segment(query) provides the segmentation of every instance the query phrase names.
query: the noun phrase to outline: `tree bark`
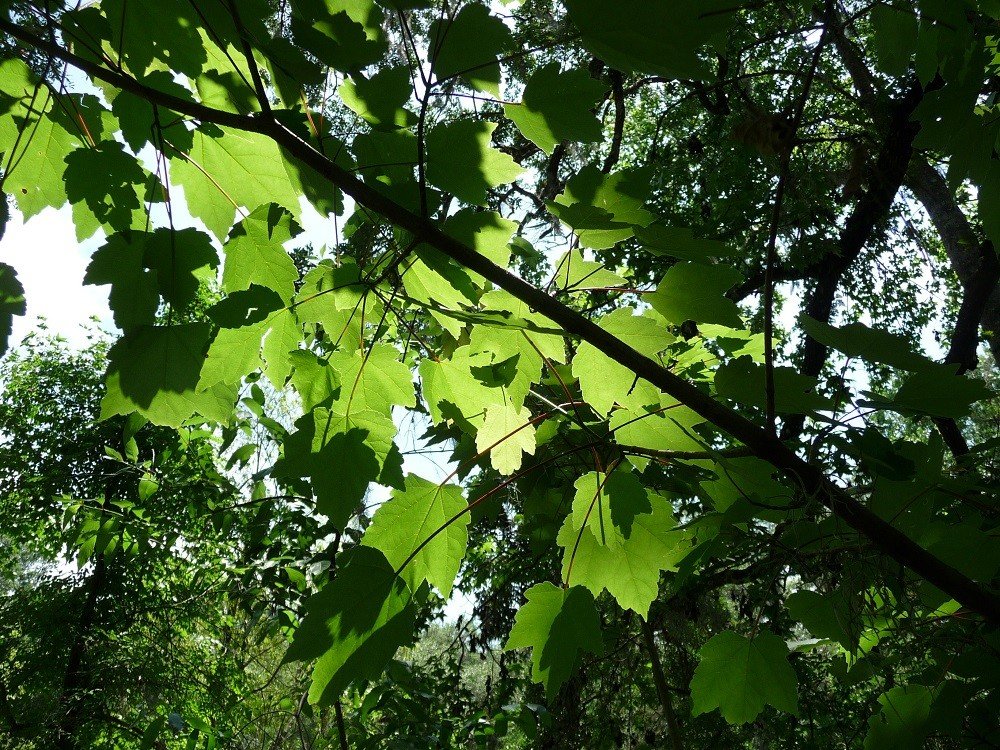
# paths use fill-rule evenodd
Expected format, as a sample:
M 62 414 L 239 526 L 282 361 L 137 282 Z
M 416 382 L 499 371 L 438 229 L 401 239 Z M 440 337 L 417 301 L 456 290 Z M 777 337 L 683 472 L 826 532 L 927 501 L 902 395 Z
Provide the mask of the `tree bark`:
M 659 656 L 658 648 L 655 642 L 654 632 L 648 620 L 641 620 L 641 626 L 647 651 L 650 657 L 655 687 L 667 724 L 668 734 L 673 750 L 683 750 L 684 746 L 677 718 L 673 708 L 672 701 Z
M 940 237 L 951 266 L 963 288 L 968 299 L 971 293 L 973 304 L 981 305 L 979 325 L 990 348 L 995 363 L 1000 363 L 1000 289 L 993 268 L 996 262 L 996 253 L 991 243 L 980 241 L 943 176 L 922 156 L 916 156 L 912 161 L 906 175 L 906 185 L 926 210 Z M 960 330 L 962 321 L 956 322 L 956 330 Z M 966 353 L 964 365 L 970 359 Z M 967 353 L 969 343 L 965 343 Z
M 974 283 L 984 262 L 981 243 L 944 178 L 927 160 L 922 154 L 915 154 L 907 171 L 905 183 L 927 212 L 941 239 L 953 271 L 967 293 L 970 285 Z M 834 43 L 858 93 L 861 104 L 869 113 L 877 125 L 885 126 L 889 117 L 888 110 L 877 83 L 857 48 L 845 34 L 840 17 L 836 13 L 820 15 L 830 26 Z M 991 351 L 995 363 L 1000 363 L 1000 285 L 996 282 L 982 310 L 980 325 Z
M 71 646 L 59 702 L 63 713 L 56 726 L 56 746 L 61 750 L 76 750 L 84 746 L 80 744 L 79 731 L 85 716 L 85 706 L 81 698 L 81 694 L 86 686 L 87 676 L 85 657 L 89 638 L 95 621 L 97 601 L 103 588 L 106 576 L 106 562 L 102 554 L 96 560 L 94 569 L 87 581 L 87 591 L 78 621 L 76 633 Z

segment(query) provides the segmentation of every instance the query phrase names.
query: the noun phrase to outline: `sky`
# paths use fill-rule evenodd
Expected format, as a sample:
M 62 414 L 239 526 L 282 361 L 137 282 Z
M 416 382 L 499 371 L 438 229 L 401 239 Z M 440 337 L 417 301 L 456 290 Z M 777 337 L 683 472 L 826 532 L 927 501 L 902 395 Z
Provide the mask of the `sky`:
M 13 211 L 4 236 L 0 243 L 0 260 L 12 266 L 25 290 L 27 313 L 25 317 L 15 317 L 10 345 L 14 347 L 30 332 L 37 329 L 43 321 L 49 332 L 64 337 L 75 349 L 86 345 L 86 331 L 82 324 L 94 317 L 110 328 L 111 315 L 108 307 L 106 287 L 83 286 L 83 278 L 91 253 L 101 244 L 97 238 L 78 244 L 69 206 L 58 210 L 49 208 L 25 223 L 19 211 Z

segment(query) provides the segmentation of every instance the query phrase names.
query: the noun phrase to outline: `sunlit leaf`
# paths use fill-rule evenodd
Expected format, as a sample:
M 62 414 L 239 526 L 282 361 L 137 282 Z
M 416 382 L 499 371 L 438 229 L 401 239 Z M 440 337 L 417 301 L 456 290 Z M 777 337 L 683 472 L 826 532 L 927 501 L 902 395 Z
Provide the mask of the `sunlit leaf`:
M 473 88 L 499 96 L 500 68 L 497 59 L 500 54 L 510 43 L 511 35 L 506 25 L 499 19 L 491 15 L 487 6 L 477 2 L 470 2 L 463 5 L 455 17 L 433 22 L 429 32 L 430 57 L 433 62 L 435 77 L 440 81 L 456 76 L 462 77 Z
M 591 142 L 599 140 L 602 134 L 602 125 L 592 111 L 606 91 L 606 86 L 593 78 L 583 68 L 561 72 L 559 63 L 550 63 L 538 69 L 528 80 L 520 104 L 504 104 L 504 114 L 515 123 L 522 134 L 545 152 L 551 154 L 557 144 L 564 140 Z
M 439 590 L 445 598 L 449 595 L 467 546 L 469 515 L 461 512 L 467 504 L 460 486 L 452 484 L 439 485 L 411 474 L 405 478 L 406 488 L 402 491 L 396 491 L 390 499 L 380 506 L 363 538 L 363 544 L 380 549 L 395 568 L 403 567 L 399 575 L 414 590 L 425 580 Z
M 512 157 L 490 146 L 491 136 L 496 127 L 494 123 L 465 119 L 448 124 L 438 125 L 427 134 L 427 179 L 436 186 L 471 204 L 485 205 L 488 190 L 515 180 L 524 171 Z
M 225 245 L 225 260 L 222 279 L 224 289 L 229 292 L 247 289 L 253 284 L 270 288 L 279 294 L 284 301 L 289 301 L 294 293 L 299 274 L 293 261 L 284 248 L 284 244 L 300 233 L 301 229 L 288 211 L 274 203 L 259 207 L 234 226 Z

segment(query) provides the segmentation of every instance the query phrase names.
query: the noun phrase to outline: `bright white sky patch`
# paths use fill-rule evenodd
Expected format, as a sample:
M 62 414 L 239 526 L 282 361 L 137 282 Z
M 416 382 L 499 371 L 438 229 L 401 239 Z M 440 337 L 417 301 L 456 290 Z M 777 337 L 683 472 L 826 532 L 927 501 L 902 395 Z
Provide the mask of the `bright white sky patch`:
M 75 349 L 88 344 L 84 324 L 95 316 L 106 329 L 112 325 L 106 287 L 83 286 L 83 279 L 90 256 L 102 240 L 99 235 L 81 244 L 77 242 L 70 207 L 57 210 L 49 208 L 26 223 L 18 211 L 13 210 L 0 246 L 0 259 L 14 268 L 25 290 L 27 316 L 14 318 L 10 347 L 16 346 L 28 333 L 37 329 L 43 320 L 50 333 L 64 337 Z

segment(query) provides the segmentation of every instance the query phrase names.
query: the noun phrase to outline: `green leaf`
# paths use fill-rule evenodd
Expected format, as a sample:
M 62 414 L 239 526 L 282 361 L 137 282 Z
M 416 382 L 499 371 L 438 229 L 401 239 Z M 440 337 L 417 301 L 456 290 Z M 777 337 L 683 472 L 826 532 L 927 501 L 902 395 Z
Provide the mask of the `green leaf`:
M 411 261 L 403 273 L 403 282 L 407 295 L 414 301 L 430 307 L 431 314 L 445 330 L 458 340 L 464 324 L 458 318 L 447 314 L 448 310 L 459 311 L 474 304 L 477 295 L 475 287 L 467 272 L 457 264 L 442 256 L 430 247 L 426 251 L 418 252 L 418 257 Z
M 981 381 L 957 374 L 958 365 L 939 365 L 932 368 L 922 370 L 911 375 L 898 390 L 893 400 L 885 405 L 896 410 L 946 417 L 961 418 L 968 414 L 973 403 L 994 396 L 993 392 Z
M 566 358 L 565 341 L 552 322 L 532 310 L 508 293 L 501 290 L 492 290 L 483 296 L 481 303 L 486 308 L 474 322 L 469 335 L 469 350 L 480 366 L 488 364 L 504 375 L 500 380 L 506 395 L 513 406 L 520 407 L 532 384 L 539 382 L 544 372 Z M 543 357 L 550 362 L 544 365 Z
M 608 475 L 592 471 L 579 478 L 574 485 L 576 491 L 572 507 L 573 522 L 577 529 L 586 527 L 592 530 L 601 544 L 608 544 L 610 537 L 614 535 L 611 524 L 618 530 L 623 538 L 629 539 L 635 515 L 652 512 L 650 497 L 634 473 L 627 471 L 615 471 Z
M 331 342 L 344 349 L 353 350 L 361 345 L 361 319 L 366 310 L 369 315 L 379 315 L 379 301 L 368 296 L 360 275 L 360 270 L 353 259 L 345 258 L 336 266 L 331 259 L 323 260 L 303 277 L 301 287 L 295 297 L 293 306 L 297 319 L 303 323 L 321 324 Z
M 144 502 L 154 495 L 159 490 L 159 484 L 152 476 L 147 474 L 140 479 L 138 485 L 138 492 L 140 500 Z
M 870 363 L 881 363 L 904 370 L 915 371 L 934 365 L 932 361 L 912 350 L 909 338 L 870 328 L 860 323 L 853 323 L 839 328 L 822 323 L 804 314 L 798 320 L 800 327 L 812 338 L 852 358 L 860 358 Z
M 145 267 L 155 272 L 159 293 L 166 302 L 180 309 L 195 300 L 202 279 L 214 278 L 214 270 L 219 262 L 218 254 L 211 244 L 210 238 L 202 232 L 192 228 L 180 229 L 161 228 L 149 233 L 132 236 L 142 242 L 143 262 Z
M 222 278 L 223 288 L 229 293 L 247 289 L 254 284 L 272 289 L 287 303 L 292 299 L 299 274 L 293 261 L 284 248 L 284 244 L 294 238 L 302 231 L 289 212 L 276 204 L 271 203 L 258 208 L 234 226 L 225 245 L 225 261 Z
M 214 70 L 209 70 L 198 76 L 195 82 L 199 97 L 202 103 L 214 109 L 242 114 L 248 114 L 260 111 L 260 105 L 254 89 L 241 78 L 239 73 L 233 71 L 221 72 Z
M 652 222 L 653 215 L 642 207 L 650 192 L 650 171 L 645 168 L 630 169 L 605 175 L 597 165 L 591 164 L 582 169 L 566 183 L 566 189 L 547 206 L 555 216 L 575 230 L 582 246 L 595 249 L 607 249 L 632 236 L 635 225 L 644 226 Z
M 306 613 L 285 656 L 285 661 L 315 661 L 309 693 L 310 703 L 328 704 L 336 700 L 349 685 L 379 677 L 399 647 L 409 641 L 413 635 L 416 608 L 411 593 L 381 552 L 369 547 L 355 546 L 339 555 L 336 576 L 306 603 Z
M 160 296 L 177 307 L 184 307 L 194 299 L 202 279 L 206 278 L 218 262 L 218 257 L 207 236 L 193 229 L 178 230 L 158 229 L 153 232 L 128 231 L 112 235 L 93 255 L 84 278 L 84 284 L 111 285 L 109 300 L 116 324 L 125 331 L 154 322 Z
M 353 465 L 350 461 L 341 461 L 337 451 L 329 448 L 331 441 L 344 433 L 357 432 L 356 437 L 364 442 L 375 461 L 376 468 L 389 469 L 394 453 L 398 453 L 393 441 L 397 427 L 387 415 L 368 409 L 355 409 L 347 413 L 339 409 L 343 404 L 335 403 L 330 409 L 317 408 L 311 413 L 314 429 L 311 434 L 311 445 L 313 456 L 309 457 L 310 465 L 306 474 L 312 477 L 316 488 L 321 511 L 332 518 L 339 515 L 329 511 L 334 507 L 345 507 L 351 504 L 351 498 L 362 499 L 368 483 L 367 471 L 362 471 L 361 466 L 370 463 L 369 459 Z M 394 484 L 383 474 L 382 478 L 386 484 Z M 357 492 L 349 492 L 348 487 L 358 486 Z M 348 479 L 353 474 L 357 474 L 359 479 Z M 328 494 L 324 496 L 323 487 L 328 488 Z M 315 457 L 325 451 L 325 456 Z
M 468 247 L 485 256 L 498 265 L 507 268 L 510 258 L 509 244 L 518 226 L 517 222 L 505 219 L 495 212 L 480 211 L 470 208 L 465 208 L 448 217 L 442 228 L 444 232 L 458 240 Z M 472 274 L 474 279 L 482 279 L 478 275 Z
M 555 287 L 563 291 L 597 289 L 602 289 L 612 287 L 623 287 L 627 284 L 624 279 L 611 271 L 606 269 L 602 263 L 584 259 L 582 252 L 578 250 L 570 250 L 562 256 L 556 266 L 553 276 Z
M 199 393 L 196 389 L 210 331 L 207 322 L 170 326 L 141 326 L 122 337 L 108 352 L 107 390 L 101 404 L 101 418 L 138 412 L 155 424 L 177 427 L 197 413 L 215 422 L 228 422 L 236 399 L 235 391 L 224 386 Z
M 148 142 L 158 142 L 157 119 L 154 115 L 153 107 L 149 102 L 126 91 L 118 91 L 114 96 L 111 106 L 124 140 L 134 152 L 140 151 Z M 159 70 L 149 73 L 143 80 L 144 84 L 153 89 L 187 101 L 196 101 L 189 89 L 174 79 L 168 71 Z M 190 148 L 192 135 L 181 122 L 173 125 L 160 121 L 160 133 L 176 147 L 185 150 Z
M 766 408 L 766 378 L 764 365 L 754 364 L 749 357 L 743 356 L 717 369 L 714 382 L 717 393 L 740 403 L 757 407 L 762 409 Z M 774 394 L 774 408 L 777 413 L 804 413 L 832 409 L 834 405 L 831 400 L 815 392 L 817 382 L 815 378 L 803 375 L 792 367 L 774 367 L 773 372 Z
M 416 114 L 403 108 L 413 95 L 413 89 L 409 69 L 404 67 L 382 69 L 368 80 L 359 73 L 340 84 L 338 91 L 345 105 L 374 127 L 389 130 L 414 126 L 417 121 Z
M 393 406 L 415 407 L 416 403 L 415 391 L 411 371 L 400 359 L 401 355 L 396 348 L 388 344 L 375 344 L 365 352 L 338 351 L 329 356 L 328 363 L 337 371 L 342 388 L 336 404 L 346 413 L 358 410 L 371 410 L 389 417 Z
M 725 631 L 714 636 L 701 648 L 701 658 L 691 683 L 692 715 L 696 716 L 719 708 L 727 722 L 738 725 L 753 721 L 767 705 L 797 716 L 796 675 L 788 661 L 788 649 L 784 641 L 770 633 L 761 633 L 750 640 L 731 631 Z
M 386 462 L 391 446 L 382 446 L 383 456 L 371 446 L 377 440 L 390 440 L 395 432 L 390 422 L 372 412 L 360 412 L 338 420 L 339 414 L 317 410 L 316 417 L 321 419 L 327 416 L 334 422 L 322 448 L 313 451 L 314 459 L 321 464 L 312 471 L 311 478 L 316 500 L 316 511 L 328 517 L 335 528 L 345 529 L 352 518 L 359 513 L 359 507 L 372 483 L 378 480 L 382 465 Z
M 301 399 L 303 410 L 307 412 L 331 399 L 341 386 L 340 376 L 337 370 L 330 365 L 328 361 L 307 350 L 300 350 L 289 353 L 293 368 L 291 379 L 292 384 Z
M 485 205 L 488 191 L 500 185 L 512 182 L 524 171 L 510 156 L 489 146 L 492 134 L 497 127 L 495 123 L 465 119 L 450 123 L 438 125 L 429 132 L 426 139 L 427 163 L 427 178 L 431 183 L 470 204 Z
M 362 543 L 381 550 L 396 569 L 405 564 L 399 575 L 414 591 L 424 580 L 436 587 L 447 600 L 467 548 L 469 515 L 462 512 L 467 506 L 461 486 L 449 484 L 439 485 L 409 473 L 405 480 L 405 489 L 394 493 L 376 512 L 371 524 L 362 538 Z
M 511 33 L 503 21 L 491 15 L 487 6 L 477 2 L 469 2 L 464 5 L 455 17 L 433 22 L 428 33 L 430 44 L 429 56 L 433 64 L 434 75 L 438 82 L 456 75 L 473 88 L 500 97 L 500 69 L 497 57 L 511 44 Z
M 81 148 L 71 151 L 65 158 L 64 180 L 67 199 L 73 204 L 73 213 L 78 239 L 90 237 L 99 227 L 108 227 L 111 231 L 145 227 L 147 204 L 161 199 L 161 187 L 158 180 L 144 169 L 135 157 L 125 152 L 123 146 L 115 141 L 103 141 L 94 148 Z
M 840 593 L 824 594 L 809 590 L 800 590 L 787 597 L 785 604 L 791 617 L 804 625 L 812 635 L 836 641 L 849 651 L 854 651 L 857 647 L 860 618 L 845 597 Z
M 535 436 L 535 426 L 531 423 L 532 417 L 531 412 L 524 407 L 518 408 L 509 403 L 486 406 L 483 422 L 476 433 L 476 448 L 481 453 L 488 450 L 492 467 L 504 475 L 514 474 L 522 465 L 522 453 L 533 455 L 536 447 Z
M 865 738 L 864 745 L 865 750 L 919 750 L 925 747 L 925 741 L 932 728 L 929 720 L 933 701 L 937 691 L 924 685 L 912 684 L 893 688 L 879 697 L 880 709 L 869 719 L 869 730 Z
M 299 215 L 299 197 L 303 191 L 303 180 L 298 167 L 286 158 L 272 139 L 264 135 L 204 124 L 194 131 L 193 142 L 190 152 L 172 157 L 171 175 L 173 182 L 183 187 L 186 201 L 192 215 L 202 220 L 217 239 L 223 242 L 233 224 L 237 208 L 253 211 L 264 204 L 275 203 L 288 209 L 294 217 Z
M 767 511 L 775 509 L 781 510 L 795 501 L 795 492 L 774 478 L 775 468 L 770 464 L 753 456 L 697 462 L 715 475 L 714 479 L 701 480 L 700 485 L 719 512 L 725 512 L 735 505 L 741 503 L 748 503 L 754 511 L 754 515 L 767 517 Z
M 264 342 L 261 348 L 261 356 L 264 361 L 263 373 L 275 388 L 283 388 L 292 370 L 291 352 L 297 351 L 302 338 L 302 327 L 296 317 L 287 310 L 278 310 L 270 319 L 270 325 L 264 337 Z
M 79 144 L 79 139 L 68 130 L 55 116 L 54 108 L 59 106 L 47 88 L 42 87 L 33 115 L 17 118 L 19 127 L 24 129 L 28 135 L 22 138 L 17 151 L 9 156 L 11 165 L 4 179 L 4 191 L 13 196 L 26 221 L 48 207 L 60 207 L 67 202 L 66 186 L 64 181 L 65 159 Z M 1 144 L 4 151 L 8 150 L 8 143 L 14 144 L 15 138 Z
M 591 143 L 601 140 L 603 129 L 593 110 L 608 88 L 590 76 L 587 70 L 581 68 L 560 72 L 559 62 L 552 62 L 536 70 L 526 83 L 521 104 L 504 104 L 504 114 L 512 120 L 524 136 L 548 154 L 552 153 L 556 145 L 563 140 Z
M 656 450 L 693 451 L 705 449 L 705 440 L 693 428 L 704 423 L 704 418 L 671 397 L 655 393 L 650 387 L 638 389 L 626 399 L 622 408 L 613 412 L 608 423 L 618 444 Z M 637 459 L 631 458 L 632 463 L 636 465 Z
M 273 37 L 265 41 L 261 39 L 257 40 L 281 103 L 288 109 L 296 109 L 302 106 L 300 96 L 304 87 L 321 86 L 325 78 L 324 67 L 317 61 L 307 56 L 304 50 L 285 37 Z
M 381 9 L 371 0 L 297 0 L 293 3 L 292 30 L 297 43 L 313 54 L 324 63 L 342 71 L 356 72 L 379 61 L 382 57 L 387 46 L 385 34 L 382 27 L 383 15 Z
M 486 326 L 499 324 L 511 334 L 515 343 L 493 350 L 499 361 L 515 355 L 527 356 L 528 352 L 535 355 L 533 362 L 537 361 L 540 367 L 541 361 L 536 352 L 536 348 L 547 358 L 555 362 L 564 362 L 566 358 L 564 335 L 561 328 L 551 320 L 536 312 L 528 305 L 504 290 L 493 289 L 482 296 L 480 302 L 485 311 L 500 313 L 502 321 L 481 322 Z M 474 340 L 478 330 L 482 330 L 485 326 L 473 327 L 472 336 Z
M 7 351 L 10 336 L 12 332 L 14 316 L 23 316 L 26 312 L 26 307 L 23 287 L 12 267 L 4 263 L 0 263 L 0 357 Z M 1 194 L 0 199 L 5 199 Z
M 434 361 L 426 358 L 419 367 L 423 395 L 426 401 L 434 424 L 453 419 L 463 430 L 474 432 L 473 420 L 479 424 L 486 407 L 493 404 L 502 405 L 505 399 L 501 389 L 488 386 L 474 376 L 471 369 L 475 361 L 469 358 L 468 347 L 461 347 L 450 360 Z
M 400 470 L 402 458 L 393 443 L 397 428 L 389 417 L 371 410 L 356 409 L 347 414 L 336 405 L 330 408 L 318 407 L 307 413 L 296 422 L 297 431 L 286 437 L 283 457 L 273 472 L 275 477 L 310 477 L 317 502 L 317 510 L 328 518 L 335 527 L 342 529 L 356 513 L 371 483 L 376 481 L 395 486 L 403 485 Z
M 601 414 L 608 414 L 616 403 L 623 404 L 636 386 L 637 378 L 631 370 L 613 360 L 588 342 L 580 343 L 572 362 L 573 373 L 579 380 L 584 399 Z M 600 327 L 655 361 L 661 352 L 675 340 L 672 334 L 650 317 L 635 316 L 629 308 L 621 308 L 606 315 L 597 323 Z
M 544 685 L 549 700 L 554 699 L 560 688 L 573 672 L 581 651 L 600 656 L 604 652 L 599 618 L 593 596 L 586 588 L 577 585 L 564 590 L 546 582 L 535 585 L 525 592 L 527 602 L 518 610 L 504 650 L 532 648 L 532 680 Z
M 282 315 L 287 316 L 281 299 L 274 290 L 254 285 L 248 290 L 235 292 L 209 309 L 209 316 L 222 327 L 217 331 L 208 351 L 199 382 L 199 389 L 210 388 L 219 383 L 236 384 L 263 364 L 261 353 L 261 339 L 271 331 L 272 324 Z
M 712 323 L 740 329 L 743 325 L 737 304 L 724 295 L 741 279 L 739 272 L 731 267 L 719 264 L 707 265 L 685 261 L 681 261 L 670 267 L 653 294 L 646 297 L 654 309 L 670 322 L 678 325 L 690 320 L 700 323 Z
M 653 225 L 646 227 L 636 227 L 635 236 L 647 250 L 658 256 L 667 256 L 684 260 L 708 263 L 713 259 L 726 258 L 735 254 L 734 248 L 719 240 L 701 239 L 694 237 L 693 231 L 687 228 Z
M 886 4 L 878 4 L 872 9 L 873 36 L 876 61 L 880 70 L 889 75 L 902 76 L 908 72 L 910 60 L 916 48 L 918 27 L 917 15 L 912 8 L 898 9 Z
M 357 136 L 352 143 L 352 150 L 358 164 L 358 170 L 363 179 L 369 184 L 391 195 L 405 205 L 419 206 L 418 186 L 413 174 L 418 160 L 418 149 L 417 140 L 412 132 L 401 130 L 394 131 L 377 131 Z
M 208 59 L 198 31 L 201 21 L 193 6 L 183 0 L 164 0 L 143 8 L 143 12 L 136 12 L 136 7 L 127 0 L 108 0 L 99 5 L 108 18 L 107 29 L 111 32 L 107 39 L 109 47 L 116 52 L 118 62 L 140 78 L 152 68 L 165 65 L 171 69 L 192 76 L 197 76 Z
M 8 156 L 10 149 L 9 144 L 13 144 L 21 127 L 26 124 L 34 117 L 32 113 L 38 111 L 35 93 L 38 82 L 37 77 L 24 61 L 15 56 L 8 56 L 0 62 L 0 144 L 4 144 L 3 151 Z
M 217 331 L 208 349 L 198 385 L 199 390 L 209 389 L 221 383 L 236 385 L 246 376 L 257 370 L 262 364 L 261 353 L 261 341 L 267 329 L 267 322 L 260 322 L 251 325 L 235 328 L 222 328 Z
M 670 506 L 662 497 L 649 494 L 632 473 L 618 471 L 608 478 L 599 495 L 596 486 L 605 478 L 592 473 L 577 480 L 572 512 L 565 520 L 558 534 L 557 543 L 564 548 L 562 574 L 567 583 L 585 585 L 595 596 L 607 589 L 623 609 L 632 609 L 645 619 L 651 602 L 657 597 L 661 571 L 673 568 L 686 551 L 686 537 L 677 531 Z
M 725 31 L 736 15 L 734 7 L 726 0 L 676 0 L 670 3 L 651 3 L 644 0 L 624 0 L 615 6 L 612 13 L 602 0 L 563 0 L 571 19 L 582 34 L 585 47 L 613 68 L 684 79 L 706 79 L 710 77 L 706 67 L 697 54 L 700 47 Z
M 166 726 L 167 718 L 163 716 L 159 716 L 151 721 L 147 726 L 140 739 L 139 750 L 151 750 L 156 746 L 156 742 L 160 734 Z

